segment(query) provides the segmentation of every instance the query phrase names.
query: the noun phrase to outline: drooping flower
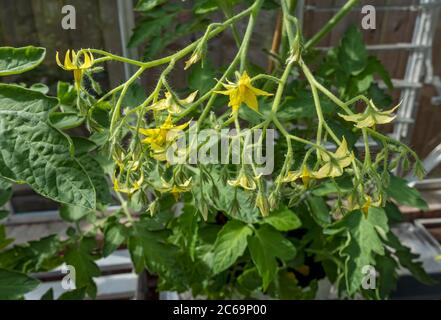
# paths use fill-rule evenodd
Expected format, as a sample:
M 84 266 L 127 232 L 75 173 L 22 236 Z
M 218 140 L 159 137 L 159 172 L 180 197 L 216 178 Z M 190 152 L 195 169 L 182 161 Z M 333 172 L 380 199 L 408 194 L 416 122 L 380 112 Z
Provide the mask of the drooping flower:
M 349 196 L 348 203 L 349 210 L 355 210 L 360 209 L 363 213 L 366 217 L 369 211 L 369 208 L 374 207 L 380 207 L 382 202 L 381 195 L 380 197 L 377 201 L 373 201 L 373 200 L 369 195 L 365 195 L 364 198 L 364 202 L 361 206 L 357 203 L 354 203 L 354 202 L 351 196 L 350 198 Z
M 221 83 L 228 90 L 220 91 L 214 91 L 217 93 L 229 96 L 229 106 L 233 108 L 233 112 L 237 112 L 241 104 L 244 103 L 250 108 L 258 112 L 258 105 L 257 96 L 271 96 L 272 94 L 260 89 L 253 87 L 251 83 L 251 79 L 245 71 L 240 77 L 237 82 L 238 83 L 233 83 L 227 80 L 227 84 Z
M 310 171 L 306 165 L 303 165 L 302 170 L 293 171 L 289 171 L 286 176 L 282 181 L 285 182 L 293 182 L 300 178 L 301 178 L 304 186 L 308 187 L 310 180 L 315 178 L 314 173 Z
M 74 50 L 68 50 L 65 55 L 64 64 L 61 63 L 59 57 L 59 52 L 56 53 L 56 61 L 58 65 L 63 69 L 69 71 L 73 71 L 75 83 L 76 87 L 79 88 L 81 84 L 82 77 L 84 72 L 84 70 L 88 69 L 92 67 L 94 63 L 94 58 L 91 52 L 81 51 L 83 58 L 82 62 L 80 59 L 81 54 L 77 54 Z
M 171 114 L 178 114 L 182 112 L 183 110 L 182 106 L 188 105 L 188 104 L 192 103 L 197 95 L 198 91 L 192 92 L 189 96 L 184 99 L 181 99 L 177 101 L 172 97 L 171 93 L 167 92 L 165 94 L 165 98 L 160 100 L 151 106 L 149 109 L 156 111 L 159 111 L 166 110 Z
M 125 193 L 130 195 L 134 193 L 141 188 L 144 181 L 144 174 L 142 170 L 140 170 L 140 162 L 134 159 L 127 161 L 123 161 L 124 153 L 114 159 L 118 167 L 117 168 L 119 172 L 118 177 L 115 170 L 113 174 L 112 181 L 114 186 L 114 190 L 121 193 Z M 120 182 L 120 177 L 125 177 L 125 182 Z
M 328 177 L 334 178 L 343 175 L 344 169 L 350 165 L 354 158 L 353 153 L 349 153 L 346 141 L 344 137 L 341 144 L 338 148 L 335 153 L 321 153 L 321 157 L 324 162 L 324 164 L 318 171 L 313 173 L 313 176 L 317 179 L 322 179 Z
M 166 159 L 167 143 L 174 141 L 181 132 L 188 126 L 190 122 L 185 123 L 181 125 L 175 126 L 173 124 L 171 115 L 169 115 L 164 122 L 159 128 L 150 128 L 146 129 L 142 128 L 138 132 L 147 137 L 141 142 L 149 145 L 152 151 L 152 156 L 159 161 L 165 161 Z
M 156 188 L 159 192 L 164 193 L 171 193 L 177 201 L 178 200 L 181 193 L 184 193 L 190 191 L 192 187 L 191 182 L 192 178 L 190 178 L 184 182 L 185 183 L 179 184 L 172 183 L 165 181 L 161 176 L 161 180 L 162 184 L 160 187 Z
M 387 111 L 382 111 L 377 108 L 371 99 L 370 102 L 365 112 L 363 113 L 359 113 L 351 115 L 347 115 L 339 114 L 339 116 L 346 120 L 350 122 L 354 122 L 357 128 L 363 128 L 372 127 L 378 124 L 384 124 L 392 122 L 396 116 L 391 114 L 399 107 L 401 103 L 391 109 Z
M 117 177 L 115 175 L 112 177 L 112 181 L 114 186 L 114 190 L 121 193 L 125 193 L 131 195 L 140 189 L 144 181 L 144 175 L 142 171 L 141 172 L 139 179 L 134 181 L 129 180 L 121 186 L 119 181 Z
M 246 190 L 255 190 L 257 185 L 255 181 L 252 177 L 248 176 L 243 170 L 239 173 L 239 175 L 236 179 L 228 180 L 227 182 L 230 186 L 237 187 L 241 187 Z

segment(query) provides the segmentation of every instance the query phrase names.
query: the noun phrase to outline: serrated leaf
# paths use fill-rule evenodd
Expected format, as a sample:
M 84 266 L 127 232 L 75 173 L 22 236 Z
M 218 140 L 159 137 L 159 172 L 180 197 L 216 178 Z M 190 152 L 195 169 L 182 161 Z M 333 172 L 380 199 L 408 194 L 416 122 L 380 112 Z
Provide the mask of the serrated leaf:
M 71 204 L 91 209 L 95 209 L 95 191 L 88 175 L 71 153 L 71 147 L 68 139 L 48 122 L 48 114 L 58 103 L 57 99 L 49 97 L 37 92 L 16 86 L 0 84 L 0 175 L 19 183 L 27 183 L 37 192 L 46 197 L 62 203 Z
M 379 208 L 370 207 L 367 216 L 359 210 L 350 212 L 345 215 L 342 220 L 335 223 L 325 231 L 329 234 L 335 234 L 340 233 L 346 236 L 346 240 L 345 245 L 340 248 L 340 253 L 345 261 L 345 283 L 348 294 L 352 295 L 361 289 L 362 281 L 365 275 L 362 271 L 364 267 L 370 265 L 375 267 L 375 254 L 384 255 L 385 251 L 385 247 L 382 241 L 382 237 L 385 237 L 389 230 L 388 222 L 386 214 L 383 209 Z
M 258 229 L 254 235 L 248 238 L 248 244 L 252 259 L 263 281 L 263 289 L 266 290 L 266 289 L 274 278 L 277 273 L 277 263 L 276 258 L 279 258 L 283 260 L 289 260 L 294 258 L 296 254 L 296 250 L 292 243 L 273 228 L 267 225 L 264 225 Z
M 263 220 L 263 223 L 269 224 L 279 231 L 287 231 L 296 229 L 301 226 L 301 222 L 297 215 L 291 210 L 286 207 L 283 207 L 274 212 L 273 212 Z
M 368 59 L 368 53 L 364 44 L 362 34 L 355 26 L 351 26 L 345 33 L 338 51 L 338 59 L 343 69 L 348 73 L 352 75 L 357 75 L 363 71 L 367 65 Z
M 147 229 L 142 222 L 140 222 L 134 225 L 133 232 L 128 241 L 128 248 L 132 258 L 136 272 L 139 273 L 146 267 L 151 273 L 163 273 L 172 272 L 176 263 L 177 247 L 171 244 L 167 244 L 165 240 L 169 235 L 169 233 L 165 231 L 158 231 L 154 232 Z
M 20 74 L 30 70 L 36 67 L 44 60 L 46 52 L 45 48 L 34 47 L 32 46 L 28 46 L 20 48 L 6 47 L 0 47 L 0 76 L 4 76 L 11 75 Z
M 33 272 L 48 271 L 58 266 L 60 262 L 57 254 L 60 250 L 60 244 L 61 244 L 57 235 L 52 235 L 35 241 L 31 241 L 28 243 L 16 245 L 5 251 L 0 253 L 0 267 L 26 273 Z M 1 226 L 0 228 L 0 239 L 1 237 Z
M 95 244 L 95 240 L 91 238 L 83 238 L 79 243 L 69 248 L 68 249 L 65 254 L 65 260 L 66 264 L 73 266 L 75 269 L 75 282 L 76 288 L 85 288 L 88 295 L 93 298 L 96 296 L 97 288 L 95 283 L 92 277 L 98 277 L 101 273 L 99 268 L 94 261 L 92 254 Z
M 0 269 L 0 299 L 19 299 L 25 294 L 33 290 L 39 285 L 39 281 L 24 274 L 18 272 Z
M 408 186 L 407 181 L 394 175 L 390 175 L 390 182 L 386 189 L 386 193 L 400 204 L 406 205 L 424 210 L 428 210 L 428 206 L 426 202 L 422 197 L 420 193 L 414 188 Z
M 242 256 L 247 246 L 247 237 L 252 234 L 252 229 L 243 223 L 235 220 L 231 220 L 222 228 L 218 235 L 213 248 L 213 255 L 211 265 L 213 274 L 217 274 L 227 269 L 234 264 L 237 259 Z
M 428 285 L 432 285 L 438 283 L 428 275 L 424 269 L 422 263 L 419 259 L 419 255 L 415 254 L 407 247 L 401 244 L 399 240 L 396 235 L 391 232 L 389 232 L 387 236 L 387 244 L 395 250 L 394 254 L 398 259 L 400 265 L 409 270 L 416 279 L 422 283 Z

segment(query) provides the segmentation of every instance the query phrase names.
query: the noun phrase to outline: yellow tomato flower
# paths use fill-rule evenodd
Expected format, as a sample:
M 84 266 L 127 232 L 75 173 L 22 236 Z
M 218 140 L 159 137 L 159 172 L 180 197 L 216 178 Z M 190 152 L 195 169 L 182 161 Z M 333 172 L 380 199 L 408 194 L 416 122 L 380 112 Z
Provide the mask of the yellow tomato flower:
M 220 91 L 214 91 L 217 93 L 229 96 L 229 104 L 232 108 L 233 112 L 237 112 L 241 104 L 244 103 L 250 108 L 258 112 L 258 105 L 257 96 L 271 96 L 272 94 L 262 90 L 253 87 L 251 83 L 251 79 L 245 71 L 239 79 L 237 83 L 233 83 L 227 80 L 227 84 L 221 84 L 228 90 Z
M 139 133 L 147 137 L 141 142 L 149 145 L 152 151 L 152 156 L 159 161 L 165 161 L 166 157 L 167 143 L 175 140 L 178 135 L 183 130 L 188 126 L 190 122 L 185 123 L 181 125 L 174 126 L 172 120 L 171 115 L 169 115 L 163 124 L 159 128 L 139 129 Z
M 94 60 L 92 53 L 82 51 L 83 57 L 83 62 L 80 61 L 80 56 L 73 50 L 68 50 L 65 55 L 64 64 L 61 64 L 59 57 L 59 52 L 56 53 L 56 61 L 58 65 L 64 70 L 73 71 L 75 83 L 76 87 L 79 88 L 81 84 L 82 77 L 85 70 L 90 68 L 93 66 Z
M 333 177 L 332 178 L 340 176 L 343 174 L 344 169 L 350 165 L 354 158 L 353 153 L 349 153 L 346 141 L 344 137 L 341 144 L 338 148 L 335 153 L 330 153 L 331 157 L 328 153 L 321 153 L 321 158 L 325 163 L 318 171 L 313 173 L 313 176 L 318 179 L 329 177 Z
M 171 93 L 167 92 L 165 94 L 165 98 L 160 100 L 156 103 L 152 105 L 149 109 L 156 111 L 159 111 L 166 110 L 171 114 L 178 114 L 182 112 L 183 110 L 181 106 L 184 106 L 189 104 L 193 102 L 195 99 L 197 95 L 198 91 L 194 91 L 196 92 L 191 93 L 187 98 L 179 100 L 178 102 L 172 97 Z
M 396 106 L 390 110 L 386 111 L 382 111 L 378 110 L 371 99 L 370 103 L 365 112 L 352 115 L 346 115 L 340 114 L 338 115 L 347 121 L 357 123 L 354 125 L 358 128 L 363 128 L 372 127 L 378 124 L 384 124 L 392 122 L 396 116 L 391 114 L 399 107 L 401 103 Z
M 311 172 L 306 165 L 303 165 L 302 171 L 298 170 L 299 171 L 292 171 L 288 172 L 286 176 L 282 181 L 285 182 L 293 182 L 300 178 L 301 178 L 304 186 L 308 187 L 310 180 L 315 178 L 314 173 Z
M 256 183 L 253 178 L 252 178 L 247 175 L 242 171 L 241 171 L 236 179 L 232 180 L 228 180 L 227 182 L 230 186 L 237 187 L 242 187 L 243 189 L 250 190 L 255 190 L 256 188 Z
M 364 197 L 364 201 L 363 205 L 360 206 L 359 204 L 354 204 L 353 201 L 352 197 L 349 197 L 348 201 L 349 203 L 349 210 L 355 210 L 360 209 L 366 217 L 367 215 L 370 207 L 380 207 L 382 202 L 381 196 L 377 201 L 373 202 L 372 198 L 368 195 L 365 195 Z
M 184 193 L 190 191 L 192 187 L 191 182 L 192 178 L 190 178 L 183 183 L 181 184 L 172 184 L 166 181 L 161 177 L 161 180 L 162 184 L 157 190 L 162 193 L 171 193 L 177 201 L 178 200 L 181 193 Z
M 131 185 L 129 180 L 123 185 L 125 186 L 120 186 L 118 179 L 114 174 L 112 178 L 112 179 L 114 187 L 114 190 L 121 193 L 125 193 L 131 195 L 140 189 L 144 180 L 144 175 L 142 171 L 141 170 L 140 178 L 132 183 Z

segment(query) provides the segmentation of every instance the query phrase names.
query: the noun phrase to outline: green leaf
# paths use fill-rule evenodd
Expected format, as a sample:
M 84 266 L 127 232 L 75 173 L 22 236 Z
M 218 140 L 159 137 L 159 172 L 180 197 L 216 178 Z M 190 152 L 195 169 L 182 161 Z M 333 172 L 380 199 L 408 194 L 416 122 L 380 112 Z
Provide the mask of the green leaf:
M 58 266 L 61 262 L 58 254 L 61 250 L 61 244 L 57 235 L 53 235 L 38 240 L 23 244 L 16 245 L 13 247 L 5 251 L 0 253 L 0 267 L 26 273 L 33 272 L 48 271 Z M 2 237 L 0 231 L 0 240 Z
M 6 47 L 0 47 L 0 76 L 4 76 L 11 75 L 20 74 L 30 70 L 36 67 L 44 60 L 46 52 L 45 48 L 34 47 L 32 46 L 28 46 L 20 48 Z
M 390 175 L 390 182 L 386 189 L 386 193 L 392 198 L 396 200 L 399 204 L 406 205 L 424 210 L 428 210 L 428 206 L 426 202 L 422 197 L 420 193 L 414 188 L 409 187 L 406 180 L 398 177 L 394 175 Z
M 6 247 L 14 241 L 15 240 L 11 239 L 6 238 L 6 232 L 5 227 L 4 225 L 0 225 L 0 250 L 4 249 Z M 1 261 L 0 263 L 0 267 L 2 265 Z M 2 219 L 4 218 L 0 218 L 0 220 Z M 1 215 L 1 211 L 0 213 Z
M 362 272 L 363 267 L 368 265 L 375 266 L 375 255 L 385 255 L 385 247 L 381 239 L 386 236 L 389 231 L 387 216 L 383 209 L 379 208 L 370 207 L 367 216 L 358 210 L 347 213 L 341 220 L 335 223 L 325 231 L 329 234 L 336 234 L 341 233 L 346 236 L 346 240 L 340 251 L 341 256 L 345 258 L 345 283 L 348 294 L 352 295 L 361 289 L 361 285 L 364 275 Z
M 142 222 L 135 224 L 128 242 L 128 248 L 132 258 L 136 272 L 139 273 L 146 267 L 151 273 L 162 273 L 166 274 L 173 271 L 175 268 L 177 252 L 177 247 L 171 244 L 167 244 L 165 240 L 169 235 L 169 233 L 164 231 L 159 231 L 153 232 L 148 230 Z
M 77 94 L 76 90 L 74 86 L 66 82 L 59 81 L 57 85 L 57 97 L 59 100 L 61 107 L 65 108 L 65 107 L 69 108 L 74 106 L 76 104 Z M 67 111 L 65 110 L 63 109 L 63 111 Z
M 62 203 L 71 204 L 91 209 L 95 209 L 95 191 L 88 175 L 72 155 L 69 140 L 49 123 L 48 114 L 58 103 L 57 99 L 46 96 L 38 92 L 16 86 L 0 84 L 0 175 L 18 183 L 27 183 L 37 192 L 46 197 Z
M 418 260 L 419 255 L 415 254 L 407 247 L 401 244 L 400 240 L 398 239 L 396 235 L 391 232 L 389 232 L 387 236 L 387 244 L 395 250 L 394 254 L 398 259 L 400 265 L 405 268 L 409 270 L 416 279 L 422 283 L 428 285 L 432 285 L 438 283 L 428 275 L 424 269 L 422 262 Z
M 309 208 L 309 210 L 315 222 L 319 225 L 323 227 L 324 227 L 328 226 L 331 222 L 331 220 L 330 211 L 323 198 L 311 196 L 310 195 L 307 199 L 307 203 Z
M 74 222 L 78 221 L 82 219 L 90 213 L 91 213 L 91 211 L 81 207 L 79 207 L 68 205 L 63 204 L 60 208 L 59 212 L 62 219 L 69 222 Z
M 54 300 L 54 295 L 53 288 L 48 289 L 41 297 L 40 300 L 50 300 L 48 301 Z
M 39 285 L 39 281 L 24 274 L 18 272 L 5 270 L 6 269 L 0 269 L 0 299 L 9 299 L 7 300 L 19 299 L 25 294 L 33 290 Z
M 12 195 L 12 188 L 2 189 L 0 187 L 0 207 L 4 206 L 10 199 Z
M 84 117 L 80 116 L 76 113 L 74 113 L 52 112 L 49 117 L 51 122 L 53 126 L 60 130 L 66 130 L 78 127 L 79 126 L 85 121 Z
M 386 85 L 389 90 L 393 90 L 394 87 L 390 76 L 388 72 L 385 68 L 384 66 L 378 58 L 374 56 L 369 56 L 368 60 L 368 64 L 367 68 L 368 70 L 371 74 L 376 73 L 379 75 Z
M 269 224 L 275 228 L 280 231 L 287 231 L 296 229 L 301 226 L 301 222 L 297 215 L 291 210 L 286 207 L 280 207 L 277 211 L 273 212 L 267 217 L 262 222 Z
M 94 261 L 94 256 L 93 258 L 92 253 L 95 248 L 95 239 L 89 238 L 83 238 L 79 243 L 74 246 L 70 247 L 65 254 L 65 260 L 66 264 L 71 265 L 75 268 L 75 283 L 77 288 L 81 288 L 85 287 L 88 295 L 93 298 L 96 296 L 97 287 L 92 277 L 98 277 L 100 274 L 100 270 Z
M 254 235 L 248 238 L 248 244 L 252 259 L 263 281 L 263 289 L 265 290 L 274 278 L 277 273 L 277 262 L 276 257 L 286 261 L 294 258 L 296 254 L 296 250 L 292 243 L 273 228 L 267 225 L 263 225 Z
M 236 188 L 226 184 L 217 185 L 219 192 L 219 197 L 214 200 L 214 205 L 216 209 L 235 219 L 239 220 L 246 223 L 258 223 L 261 219 L 261 215 L 259 211 L 251 200 L 249 194 L 241 188 Z M 240 211 L 231 216 L 231 206 L 232 200 L 236 195 Z
M 367 64 L 368 60 L 368 53 L 363 42 L 363 38 L 361 33 L 355 26 L 351 26 L 345 33 L 338 51 L 338 58 L 342 68 L 348 73 L 352 75 L 356 75 L 362 72 L 365 68 Z
M 49 92 L 49 87 L 46 85 L 42 83 L 35 83 L 37 84 L 33 84 L 28 88 L 31 90 L 36 91 L 41 93 L 46 94 Z
M 242 273 L 237 279 L 238 283 L 242 289 L 244 289 L 248 291 L 253 291 L 260 287 L 262 283 L 259 277 L 259 273 L 255 267 L 252 268 L 247 270 Z
M 57 300 L 82 300 L 84 299 L 86 295 L 87 289 L 86 287 L 82 287 L 84 288 L 80 288 L 70 291 L 68 291 L 62 294 Z
M 0 210 L 0 221 L 4 219 L 9 215 L 9 211 L 4 210 Z M 0 248 L 1 250 L 1 246 Z
M 315 298 L 315 294 L 317 290 L 316 280 L 311 281 L 308 291 L 300 286 L 296 277 L 294 273 L 283 270 L 279 270 L 277 278 L 277 284 L 274 289 L 276 289 L 275 296 L 276 298 L 284 300 L 303 300 L 307 299 L 310 300 Z
M 378 282 L 379 280 L 379 291 L 381 299 L 386 299 L 396 288 L 397 280 L 398 276 L 397 271 L 398 266 L 396 260 L 387 255 L 384 256 L 377 256 L 377 263 L 376 267 L 379 273 Z
M 78 157 L 78 160 L 87 173 L 91 180 L 93 185 L 96 192 L 96 201 L 98 204 L 105 205 L 112 203 L 112 196 L 110 192 L 110 188 L 103 168 L 101 165 L 93 156 L 88 154 L 85 154 Z
M 344 176 L 333 179 L 335 180 L 322 183 L 312 190 L 312 194 L 315 196 L 321 197 L 326 196 L 332 194 L 336 194 L 340 192 L 343 193 L 352 191 L 354 187 L 350 176 L 348 176 L 344 175 Z
M 218 235 L 213 248 L 213 255 L 211 265 L 213 274 L 217 274 L 227 269 L 234 264 L 237 259 L 242 256 L 247 246 L 247 237 L 252 234 L 252 229 L 242 222 L 231 220 L 222 228 Z
M 106 257 L 119 248 L 124 242 L 127 236 L 127 230 L 125 226 L 118 223 L 112 223 L 111 225 L 106 227 L 104 234 L 104 244 L 103 253 L 104 257 Z

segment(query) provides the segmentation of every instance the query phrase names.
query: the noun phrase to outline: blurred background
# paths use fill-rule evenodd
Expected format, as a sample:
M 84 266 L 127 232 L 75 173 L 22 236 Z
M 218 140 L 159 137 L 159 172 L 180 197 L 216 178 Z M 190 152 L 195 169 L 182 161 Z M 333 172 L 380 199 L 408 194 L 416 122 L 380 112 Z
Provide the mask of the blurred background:
M 204 30 L 210 20 L 223 20 L 223 16 L 212 11 L 214 0 L 187 1 L 75 0 L 0 0 L 0 46 L 19 46 L 33 45 L 47 48 L 47 56 L 42 66 L 21 76 L 7 77 L 6 82 L 23 82 L 30 85 L 34 82 L 45 83 L 53 93 L 58 80 L 71 81 L 71 75 L 57 67 L 55 60 L 56 50 L 63 54 L 68 49 L 95 48 L 136 59 L 149 60 L 172 53 L 187 44 Z M 394 89 L 387 92 L 394 98 L 394 105 L 403 100 L 397 120 L 390 132 L 397 138 L 408 143 L 425 162 L 428 174 L 425 180 L 416 184 L 428 202 L 430 210 L 425 212 L 408 208 L 401 208 L 406 214 L 406 221 L 419 221 L 431 235 L 430 241 L 423 234 L 422 247 L 435 239 L 438 246 L 441 239 L 441 83 L 441 33 L 440 2 L 435 0 L 384 0 L 366 1 L 362 0 L 318 45 L 318 49 L 325 51 L 338 44 L 349 25 L 355 25 L 360 29 L 370 52 L 380 59 L 393 79 Z M 64 230 L 66 226 L 52 213 L 58 206 L 39 196 L 25 186 L 15 186 L 10 208 L 14 213 L 7 223 L 10 236 L 25 241 Z M 346 1 L 342 0 L 300 0 L 297 16 L 301 19 L 305 38 L 310 38 L 325 24 Z M 261 65 L 268 65 L 268 54 L 262 47 L 271 48 L 275 31 L 280 23 L 279 11 L 271 9 L 272 0 L 268 0 L 250 52 L 255 63 Z M 232 58 L 236 49 L 233 35 L 229 31 L 210 42 L 209 55 L 215 65 L 225 64 Z M 118 63 L 108 63 L 102 73 L 97 74 L 97 79 L 104 89 L 109 89 L 119 84 L 134 71 Z M 62 7 L 70 4 L 76 8 L 76 30 L 65 30 L 61 27 Z M 372 30 L 361 29 L 362 9 L 363 5 L 373 5 L 376 10 L 376 28 Z M 192 81 L 213 81 L 213 79 L 201 79 L 196 67 L 189 78 L 182 72 L 175 72 L 171 80 L 175 87 L 190 85 Z M 155 70 L 146 74 L 140 82 L 140 87 L 147 91 L 161 71 Z M 415 226 L 403 226 L 404 233 L 410 233 Z M 159 5 L 162 10 L 151 10 Z

